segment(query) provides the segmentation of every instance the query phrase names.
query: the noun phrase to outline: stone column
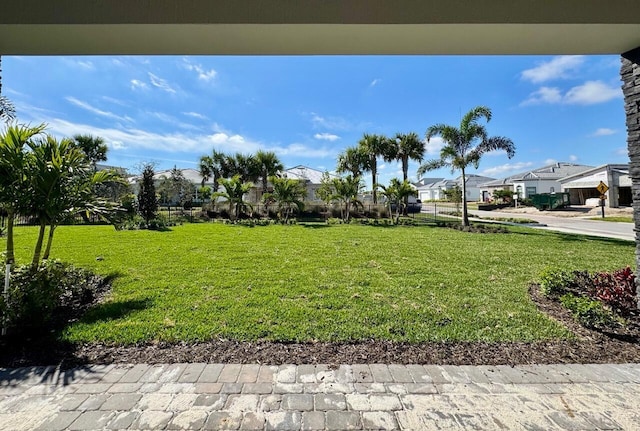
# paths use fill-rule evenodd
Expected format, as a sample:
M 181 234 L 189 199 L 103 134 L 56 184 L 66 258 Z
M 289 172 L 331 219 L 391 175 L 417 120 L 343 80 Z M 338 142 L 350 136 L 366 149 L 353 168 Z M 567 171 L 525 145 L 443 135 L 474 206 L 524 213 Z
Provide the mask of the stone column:
M 625 106 L 627 134 L 627 140 L 629 159 L 629 173 L 632 183 L 631 189 L 632 193 L 634 218 L 636 237 L 636 275 L 640 264 L 640 47 L 622 54 L 621 75 Z

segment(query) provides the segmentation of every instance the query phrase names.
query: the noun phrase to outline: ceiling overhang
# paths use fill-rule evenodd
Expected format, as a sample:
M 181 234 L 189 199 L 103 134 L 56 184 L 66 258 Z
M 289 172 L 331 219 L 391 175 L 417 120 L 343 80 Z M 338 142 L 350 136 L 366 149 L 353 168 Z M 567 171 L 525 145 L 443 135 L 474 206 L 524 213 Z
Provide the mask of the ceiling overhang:
M 228 0 L 5 0 L 0 7 L 0 54 L 23 55 L 144 54 L 285 54 L 308 55 L 345 54 L 619 54 L 640 46 L 640 0 L 603 1 L 597 0 Z

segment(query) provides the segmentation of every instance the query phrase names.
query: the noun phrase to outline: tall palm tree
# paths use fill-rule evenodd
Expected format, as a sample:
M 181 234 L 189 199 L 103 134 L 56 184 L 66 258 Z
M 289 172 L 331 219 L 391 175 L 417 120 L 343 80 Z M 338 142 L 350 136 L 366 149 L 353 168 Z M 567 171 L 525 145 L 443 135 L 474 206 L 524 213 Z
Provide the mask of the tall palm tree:
M 424 143 L 415 132 L 405 134 L 397 133 L 394 138 L 390 139 L 387 143 L 385 161 L 390 162 L 396 160 L 401 162 L 403 175 L 403 181 L 408 181 L 408 169 L 409 161 L 413 160 L 421 162 L 423 160 L 425 151 Z M 405 203 L 404 208 L 405 216 L 408 206 L 408 195 L 403 203 Z
M 2 82 L 1 55 L 0 58 L 0 121 L 9 122 L 15 119 L 16 115 L 15 108 L 13 104 L 9 99 L 2 95 Z
M 107 154 L 108 148 L 102 137 L 85 134 L 78 134 L 73 136 L 74 145 L 78 147 L 82 151 L 83 151 L 90 163 L 95 167 L 98 162 L 103 162 L 107 160 Z
M 339 173 L 350 173 L 352 177 L 361 177 L 363 172 L 369 170 L 369 158 L 362 148 L 357 146 L 355 147 L 349 147 L 339 154 L 338 158 L 336 171 Z
M 266 202 L 272 201 L 277 203 L 278 207 L 278 216 L 286 223 L 294 210 L 302 211 L 304 208 L 304 198 L 307 192 L 304 182 L 296 179 L 283 178 L 274 176 L 271 176 L 267 179 L 273 184 L 273 192 L 263 194 L 262 198 Z
M 259 177 L 262 184 L 261 196 L 264 196 L 267 192 L 269 177 L 274 176 L 285 168 L 274 152 L 258 150 L 254 156 L 259 173 Z
M 213 184 L 217 187 L 219 179 L 225 177 L 226 156 L 225 154 L 214 149 L 210 157 L 206 155 L 200 158 L 199 169 L 201 176 L 203 177 L 202 182 L 203 187 L 208 180 L 212 179 Z
M 503 150 L 510 159 L 515 155 L 515 146 L 511 139 L 504 137 L 489 137 L 485 127 L 477 122 L 483 118 L 489 123 L 492 116 L 491 110 L 485 106 L 477 106 L 465 114 L 462 119 L 459 127 L 442 124 L 437 124 L 428 128 L 426 134 L 427 141 L 436 136 L 440 136 L 446 144 L 441 150 L 439 159 L 431 160 L 421 165 L 417 172 L 419 176 L 429 171 L 445 167 L 449 167 L 453 170 L 461 170 L 462 186 L 462 208 L 463 212 L 462 223 L 465 227 L 469 225 L 466 195 L 466 176 L 465 171 L 468 166 L 473 165 L 477 170 L 482 156 L 490 151 Z
M 420 162 L 423 160 L 425 152 L 424 142 L 419 137 L 417 133 L 412 132 L 407 134 L 397 133 L 394 138 L 388 140 L 385 148 L 386 152 L 384 156 L 386 162 L 398 161 L 401 162 L 403 175 L 403 180 L 408 180 L 408 165 L 411 160 Z
M 359 141 L 358 145 L 362 152 L 367 155 L 368 161 L 367 166 L 372 176 L 372 185 L 373 203 L 377 205 L 377 159 L 385 154 L 388 140 L 387 138 L 381 135 L 369 134 L 364 134 L 362 139 Z

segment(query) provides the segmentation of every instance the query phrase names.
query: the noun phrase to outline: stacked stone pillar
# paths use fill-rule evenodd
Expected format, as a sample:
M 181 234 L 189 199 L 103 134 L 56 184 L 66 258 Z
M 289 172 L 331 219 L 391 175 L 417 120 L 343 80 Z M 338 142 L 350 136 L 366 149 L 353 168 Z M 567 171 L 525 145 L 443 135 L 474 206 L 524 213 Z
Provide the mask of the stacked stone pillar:
M 627 140 L 628 152 L 630 161 L 629 166 L 629 175 L 632 181 L 632 189 L 633 207 L 636 238 L 636 268 L 640 269 L 640 47 L 622 54 L 621 77 L 623 83 L 622 87 L 624 96 L 627 133 Z

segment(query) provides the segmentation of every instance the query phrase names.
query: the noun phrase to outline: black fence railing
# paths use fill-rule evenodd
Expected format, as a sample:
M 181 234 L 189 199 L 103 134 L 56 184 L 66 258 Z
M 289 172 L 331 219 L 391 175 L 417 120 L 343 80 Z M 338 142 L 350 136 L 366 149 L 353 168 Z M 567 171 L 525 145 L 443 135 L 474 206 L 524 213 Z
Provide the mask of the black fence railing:
M 178 206 L 159 206 L 158 213 L 163 217 L 172 222 L 190 222 L 229 217 L 229 206 L 221 202 L 213 208 L 207 207 L 194 207 L 186 209 Z M 420 205 L 411 207 L 407 215 L 409 217 L 429 222 L 433 222 L 449 220 L 460 216 L 461 205 L 448 202 L 424 202 Z M 306 205 L 302 212 L 295 211 L 292 217 L 302 220 L 326 220 L 330 218 L 338 218 L 342 216 L 340 206 L 336 205 L 311 203 Z M 396 217 L 395 207 L 391 207 L 391 215 L 388 206 L 379 204 L 366 203 L 361 206 L 351 208 L 351 215 L 355 218 L 369 218 L 378 219 Z M 250 206 L 245 206 L 242 210 L 242 217 L 275 217 L 277 212 L 277 205 L 266 205 L 261 203 Z M 79 214 L 61 224 L 66 225 L 89 225 L 110 224 L 105 219 L 97 215 L 87 214 Z M 14 223 L 15 226 L 29 226 L 38 225 L 37 218 L 26 216 L 17 216 Z M 0 227 L 6 227 L 6 215 L 0 214 Z

